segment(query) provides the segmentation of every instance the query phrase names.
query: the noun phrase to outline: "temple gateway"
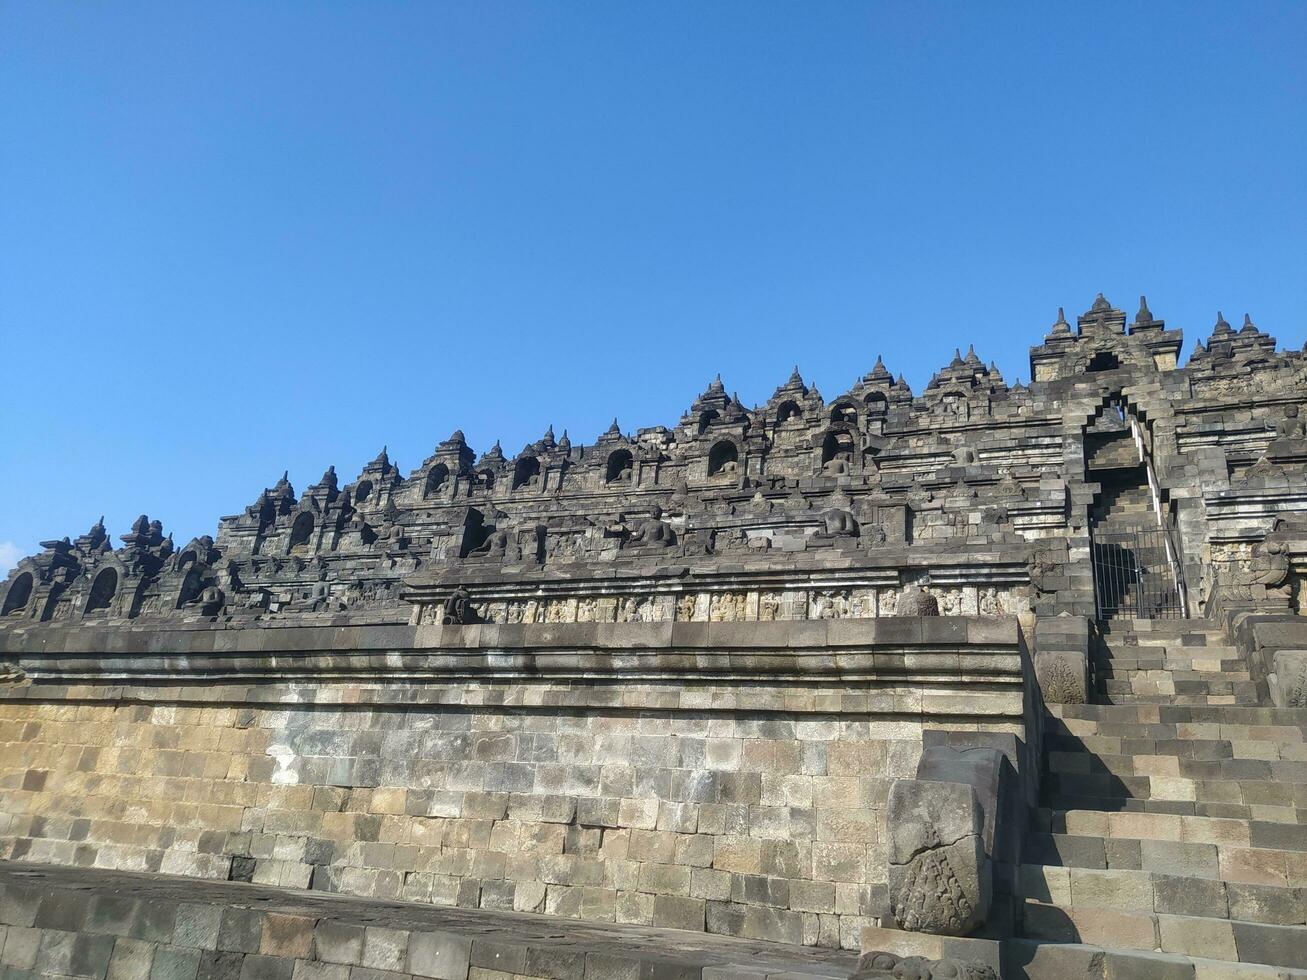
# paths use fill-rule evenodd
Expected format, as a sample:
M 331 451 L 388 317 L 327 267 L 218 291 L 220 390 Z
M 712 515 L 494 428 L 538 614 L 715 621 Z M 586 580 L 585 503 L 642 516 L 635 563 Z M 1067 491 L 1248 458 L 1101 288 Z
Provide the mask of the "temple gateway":
M 9 977 L 528 980 L 811 980 L 815 978 L 1307 978 L 1307 430 L 1307 360 L 1245 319 L 1236 329 L 1219 314 L 1209 337 L 1182 356 L 1183 337 L 1141 303 L 1132 318 L 1101 295 L 1072 324 L 1061 312 L 1030 356 L 1030 384 L 1012 383 L 968 348 L 915 393 L 879 359 L 850 390 L 829 400 L 795 370 L 764 405 L 747 408 L 717 377 L 671 426 L 611 427 L 587 445 L 550 430 L 515 454 L 471 448 L 458 430 L 407 474 L 383 451 L 350 481 L 333 470 L 298 493 L 285 475 L 203 536 L 181 543 L 145 515 L 115 538 L 100 520 L 78 537 L 51 538 L 0 582 L 0 976 Z

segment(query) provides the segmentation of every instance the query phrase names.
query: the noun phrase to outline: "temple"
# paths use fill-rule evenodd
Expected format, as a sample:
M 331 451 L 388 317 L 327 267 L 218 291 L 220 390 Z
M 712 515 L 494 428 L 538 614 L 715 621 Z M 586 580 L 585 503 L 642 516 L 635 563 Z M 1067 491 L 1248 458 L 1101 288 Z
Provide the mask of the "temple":
M 1010 383 L 972 348 L 956 351 L 918 394 L 880 360 L 846 392 L 829 400 L 795 370 L 762 406 L 745 407 L 717 376 L 673 424 L 627 430 L 616 420 L 589 445 L 548 430 L 511 457 L 497 444 L 478 454 L 457 430 L 405 474 L 385 450 L 346 483 L 331 468 L 299 493 L 285 474 L 204 536 L 179 544 L 145 514 L 115 540 L 101 521 L 22 560 L 0 586 L 0 966 L 14 976 L 442 977 L 446 980 L 816 977 L 1307 977 L 1307 428 L 1307 353 L 1283 349 L 1247 317 L 1237 330 L 1223 318 L 1182 358 L 1183 336 L 1140 303 L 1132 318 L 1101 295 L 1072 324 L 1061 310 L 1029 355 L 1029 384 Z

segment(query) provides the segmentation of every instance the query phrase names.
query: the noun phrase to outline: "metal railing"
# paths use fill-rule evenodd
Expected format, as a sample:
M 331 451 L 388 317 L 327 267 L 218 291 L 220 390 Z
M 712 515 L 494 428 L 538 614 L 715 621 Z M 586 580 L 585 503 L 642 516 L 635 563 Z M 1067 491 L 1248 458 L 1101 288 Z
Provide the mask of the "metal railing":
M 1093 531 L 1092 554 L 1098 618 L 1180 619 L 1186 615 L 1184 597 L 1178 575 L 1179 556 L 1173 540 L 1164 528 L 1152 530 Z

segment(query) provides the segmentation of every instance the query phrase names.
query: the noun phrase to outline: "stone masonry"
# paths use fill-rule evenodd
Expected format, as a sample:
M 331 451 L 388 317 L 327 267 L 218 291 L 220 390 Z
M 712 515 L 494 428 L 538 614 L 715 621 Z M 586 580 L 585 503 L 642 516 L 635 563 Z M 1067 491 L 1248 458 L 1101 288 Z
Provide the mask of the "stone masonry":
M 1219 315 L 1210 337 L 1182 358 L 1183 337 L 1141 303 L 1132 320 L 1100 295 L 1073 326 L 1061 313 L 1030 357 L 1030 385 L 1008 384 L 993 365 L 960 350 L 918 395 L 881 363 L 830 402 L 794 372 L 764 405 L 747 408 L 716 378 L 673 427 L 611 428 L 586 446 L 549 431 L 511 458 L 497 445 L 478 456 L 457 431 L 407 475 L 385 451 L 343 485 L 333 468 L 298 495 L 285 476 L 208 535 L 179 546 L 145 515 L 114 543 L 101 520 L 78 538 L 51 539 L 0 583 L 0 963 L 7 976 L 537 977 L 564 980 L 625 976 L 848 976 L 858 948 L 857 976 L 1307 977 L 1307 650 L 1302 583 L 1307 567 L 1307 360 L 1246 321 L 1237 331 Z M 149 932 L 190 886 L 189 915 L 210 927 L 254 902 L 276 903 L 233 948 L 179 923 Z M 499 966 L 476 958 L 520 927 L 552 951 Z M 340 915 L 357 926 L 356 951 L 333 931 Z

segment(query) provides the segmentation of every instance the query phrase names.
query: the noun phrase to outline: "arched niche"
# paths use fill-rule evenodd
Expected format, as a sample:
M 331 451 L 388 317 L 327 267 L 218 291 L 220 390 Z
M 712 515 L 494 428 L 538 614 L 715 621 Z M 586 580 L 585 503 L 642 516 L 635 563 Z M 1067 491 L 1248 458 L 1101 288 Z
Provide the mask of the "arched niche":
M 423 494 L 424 498 L 439 494 L 444 487 L 448 479 L 449 473 L 448 467 L 442 463 L 438 463 L 429 470 L 425 478 Z
M 482 487 L 488 491 L 493 490 L 496 480 L 496 476 L 494 471 L 490 469 L 485 469 L 477 472 L 477 477 Z
M 354 490 L 354 501 L 357 505 L 365 502 L 372 496 L 373 485 L 371 480 L 365 479 L 359 481 Z
M 713 445 L 709 453 L 708 464 L 708 473 L 709 477 L 726 476 L 734 476 L 738 470 L 738 449 L 734 442 L 727 440 L 721 440 Z
M 697 426 L 698 432 L 701 435 L 715 422 L 720 418 L 720 413 L 714 409 L 709 409 L 700 413 Z
M 884 418 L 888 410 L 888 400 L 886 396 L 883 392 L 875 391 L 867 395 L 864 401 L 869 418 L 878 419 Z
M 111 567 L 106 567 L 97 574 L 94 579 L 86 601 L 84 612 L 89 613 L 109 609 L 118 590 L 119 584 L 119 578 L 118 571 Z
M 827 433 L 823 440 L 821 461 L 823 468 L 835 461 L 842 462 L 846 471 L 852 467 L 855 451 L 855 443 L 851 433 L 843 430 L 834 430 Z
M 516 490 L 537 485 L 540 477 L 540 463 L 535 457 L 525 456 L 516 461 L 511 489 Z
M 10 584 L 0 611 L 0 616 L 19 615 L 25 610 L 30 600 L 33 589 L 33 575 L 29 572 L 22 572 Z
M 307 552 L 314 528 L 314 520 L 312 515 L 306 511 L 298 514 L 292 524 L 290 533 L 288 549 L 289 553 Z
M 787 423 L 793 423 L 802 422 L 802 410 L 796 401 L 788 400 L 779 405 L 776 412 L 776 420 L 778 425 L 784 425 Z
M 968 415 L 968 406 L 966 397 L 962 392 L 952 391 L 944 394 L 940 401 L 940 411 L 944 416 L 961 419 L 966 419 Z
M 174 608 L 179 609 L 195 600 L 200 594 L 203 588 L 203 575 L 200 567 L 191 567 L 187 571 L 179 588 Z
M 847 401 L 842 401 L 835 404 L 831 407 L 829 419 L 833 423 L 856 426 L 858 421 L 858 413 L 855 405 Z
M 631 482 L 633 474 L 634 462 L 632 453 L 626 449 L 619 449 L 612 452 L 608 458 L 605 471 L 605 484 L 625 484 Z
M 1085 369 L 1087 373 L 1091 373 L 1114 370 L 1120 368 L 1120 360 L 1114 352 L 1107 350 L 1100 350 L 1093 354 L 1087 364 Z

